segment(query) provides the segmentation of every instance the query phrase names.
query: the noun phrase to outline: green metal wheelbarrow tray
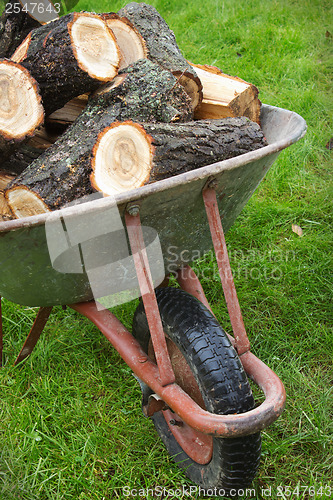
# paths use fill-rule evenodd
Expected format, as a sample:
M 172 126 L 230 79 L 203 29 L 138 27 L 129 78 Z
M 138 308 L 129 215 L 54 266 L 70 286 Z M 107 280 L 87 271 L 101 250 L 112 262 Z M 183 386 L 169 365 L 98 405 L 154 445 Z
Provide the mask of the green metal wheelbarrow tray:
M 251 353 L 232 277 L 224 236 L 281 151 L 299 140 L 306 133 L 306 124 L 302 117 L 293 112 L 263 104 L 261 115 L 261 123 L 268 145 L 258 150 L 126 192 L 117 194 L 113 200 L 107 197 L 63 209 L 60 217 L 56 212 L 0 223 L 0 295 L 16 303 L 40 308 L 30 333 L 16 361 L 20 362 L 31 353 L 46 323 L 53 305 L 67 305 L 87 317 L 112 344 L 140 382 L 143 393 L 143 411 L 146 416 L 152 417 L 158 432 L 171 454 L 190 479 L 204 488 L 220 487 L 226 495 L 233 488 L 239 489 L 251 482 L 258 467 L 260 452 L 260 431 L 276 420 L 284 408 L 286 396 L 283 384 L 274 372 Z M 60 272 L 51 259 L 47 237 L 49 220 L 56 215 L 63 225 L 64 219 L 89 236 L 99 216 L 114 208 L 115 203 L 127 235 L 136 274 L 135 279 L 142 298 L 134 322 L 132 336 L 108 308 L 99 307 L 83 262 L 78 272 Z M 234 337 L 227 336 L 214 318 L 198 278 L 188 265 L 189 257 L 199 251 L 203 253 L 214 247 Z M 159 239 L 164 269 L 176 276 L 182 290 L 162 287 L 155 291 L 144 235 L 144 227 L 152 229 Z M 264 391 L 265 401 L 257 407 L 247 406 L 235 399 L 250 398 L 242 371 Z M 105 238 L 90 245 L 91 258 L 104 263 L 111 240 Z M 222 396 L 213 396 L 218 387 L 226 393 L 227 407 Z M 186 347 L 189 337 L 192 343 Z M 93 256 L 97 246 L 100 250 Z M 237 397 L 238 385 L 241 392 Z M 113 279 L 105 276 L 106 281 Z

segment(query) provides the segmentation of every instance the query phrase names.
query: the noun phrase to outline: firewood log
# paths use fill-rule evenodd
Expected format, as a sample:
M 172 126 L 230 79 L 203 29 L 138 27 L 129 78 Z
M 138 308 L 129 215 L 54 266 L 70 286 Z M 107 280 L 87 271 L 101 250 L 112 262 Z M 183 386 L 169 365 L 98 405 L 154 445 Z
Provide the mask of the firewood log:
M 113 34 L 104 21 L 98 15 L 87 13 L 72 13 L 36 29 L 31 32 L 17 49 L 12 59 L 25 67 L 38 82 L 46 115 L 50 114 L 54 111 L 61 108 L 71 99 L 81 94 L 97 89 L 104 82 L 112 80 L 118 71 L 120 59 L 120 53 Z
M 192 110 L 190 98 L 174 76 L 168 71 L 146 59 L 142 59 L 125 69 L 111 82 L 90 96 L 87 106 L 78 118 L 55 143 L 51 146 L 18 177 L 7 187 L 6 196 L 10 206 L 16 216 L 21 217 L 57 209 L 69 202 L 93 192 L 94 190 L 90 183 L 91 165 L 94 147 L 101 132 L 115 122 L 129 120 L 156 122 L 157 120 L 167 122 L 192 119 Z
M 109 195 L 134 188 L 220 161 L 228 159 L 265 146 L 266 142 L 262 131 L 258 125 L 244 117 L 215 120 L 200 120 L 184 123 L 145 123 L 137 124 L 130 121 L 112 124 L 101 133 L 95 146 L 92 164 L 93 170 L 91 181 L 95 189 Z
M 10 209 L 6 199 L 4 193 L 0 191 L 0 222 L 2 222 L 10 220 L 15 219 Z
M 7 58 L 9 59 L 16 49 L 21 43 L 32 29 L 41 26 L 39 22 L 31 17 L 28 13 L 24 12 L 18 0 L 9 0 L 5 2 L 5 8 L 0 19 L 0 58 Z
M 128 19 L 122 18 L 115 13 L 104 13 L 106 14 L 101 14 L 101 16 L 115 35 L 121 56 L 119 69 L 123 69 L 138 60 L 143 58 L 147 58 L 148 53 L 145 41 L 138 31 Z
M 21 142 L 32 136 L 37 128 L 43 123 L 44 117 L 44 113 L 37 83 L 27 70 L 18 64 L 8 60 L 2 60 L 0 63 L 0 170 L 1 168 L 1 163 L 19 147 Z
M 224 74 L 221 70 L 213 66 L 192 64 L 196 71 L 203 85 L 203 99 L 201 103 L 195 110 L 195 119 L 218 118 L 244 116 L 259 124 L 260 116 L 261 103 L 258 97 L 258 89 L 253 85 L 239 78 Z
M 143 38 L 145 42 L 148 53 L 148 58 L 170 71 L 177 76 L 191 98 L 194 110 L 202 100 L 202 86 L 194 68 L 189 64 L 183 56 L 177 44 L 175 36 L 165 21 L 153 6 L 142 3 L 131 2 L 116 13 L 121 17 L 128 19 L 135 27 Z

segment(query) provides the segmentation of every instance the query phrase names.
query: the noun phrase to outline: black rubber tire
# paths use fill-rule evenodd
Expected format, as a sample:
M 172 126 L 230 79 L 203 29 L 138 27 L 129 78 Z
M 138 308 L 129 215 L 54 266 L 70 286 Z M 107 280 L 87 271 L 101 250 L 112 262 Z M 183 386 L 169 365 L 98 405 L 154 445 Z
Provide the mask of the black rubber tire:
M 254 401 L 249 383 L 241 363 L 227 336 L 215 318 L 201 302 L 182 290 L 171 288 L 156 289 L 156 295 L 165 334 L 175 343 L 185 358 L 198 384 L 207 410 L 217 414 L 230 414 L 246 412 L 254 407 Z M 162 412 L 153 414 L 152 419 L 157 430 L 168 451 L 178 465 L 192 481 L 206 490 L 216 488 L 221 496 L 228 495 L 236 496 L 236 492 L 250 485 L 254 478 L 259 466 L 261 450 L 261 438 L 260 433 L 238 438 L 227 439 L 213 438 L 213 457 L 207 465 L 201 465 L 195 462 L 185 453 L 172 434 Z M 147 353 L 150 335 L 143 305 L 141 302 L 135 313 L 133 323 L 133 334 Z

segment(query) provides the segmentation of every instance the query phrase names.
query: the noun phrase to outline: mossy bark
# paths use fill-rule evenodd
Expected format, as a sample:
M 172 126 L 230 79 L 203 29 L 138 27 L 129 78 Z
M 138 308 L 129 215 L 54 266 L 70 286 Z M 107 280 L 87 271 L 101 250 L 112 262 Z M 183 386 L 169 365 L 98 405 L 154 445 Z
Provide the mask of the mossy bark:
M 149 59 L 167 69 L 180 78 L 182 84 L 187 88 L 187 80 L 190 79 L 196 84 L 198 96 L 192 97 L 196 105 L 202 100 L 202 85 L 194 69 L 183 56 L 178 46 L 174 33 L 169 27 L 167 23 L 153 6 L 142 3 L 131 2 L 127 5 L 118 11 L 118 15 L 127 19 L 133 24 L 145 41 Z

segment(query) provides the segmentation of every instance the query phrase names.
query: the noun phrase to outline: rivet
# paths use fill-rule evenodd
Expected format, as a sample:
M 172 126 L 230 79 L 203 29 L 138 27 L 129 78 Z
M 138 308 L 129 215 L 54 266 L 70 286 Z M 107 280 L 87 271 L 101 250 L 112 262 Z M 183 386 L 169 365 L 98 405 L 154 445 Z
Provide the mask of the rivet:
M 132 216 L 137 216 L 139 213 L 140 209 L 139 205 L 132 205 L 127 208 L 127 210 L 128 214 Z

